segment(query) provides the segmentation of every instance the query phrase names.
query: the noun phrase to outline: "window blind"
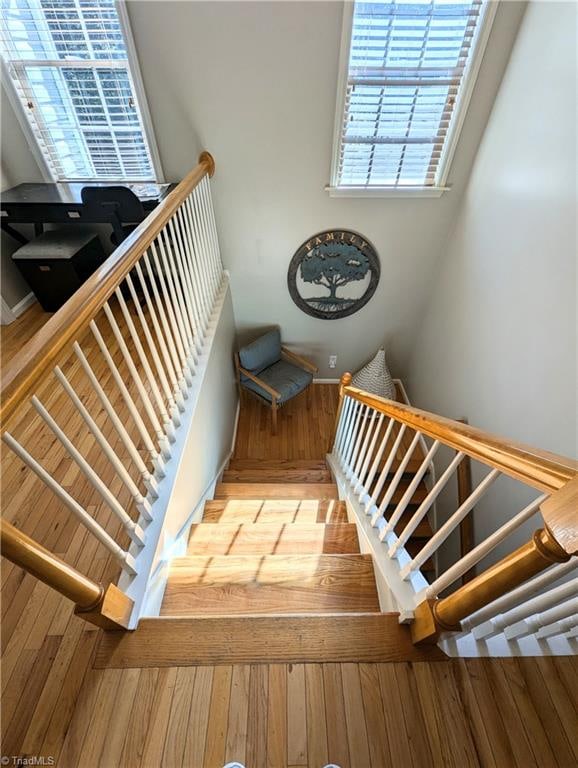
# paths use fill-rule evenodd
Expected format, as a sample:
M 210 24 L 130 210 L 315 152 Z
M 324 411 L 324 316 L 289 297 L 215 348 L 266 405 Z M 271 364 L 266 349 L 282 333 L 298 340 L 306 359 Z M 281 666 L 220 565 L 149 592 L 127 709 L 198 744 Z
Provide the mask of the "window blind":
M 343 117 L 340 129 L 336 162 L 337 186 L 386 187 L 433 186 L 437 183 L 444 147 L 457 111 L 484 6 L 482 0 L 458 1 L 453 0 L 405 1 L 386 0 L 382 2 L 355 2 L 354 8 Z
M 40 149 L 54 178 L 58 180 L 100 180 L 145 181 L 154 180 L 155 173 L 131 74 L 123 31 L 114 0 L 0 0 L 2 12 L 2 53 L 12 80 Z

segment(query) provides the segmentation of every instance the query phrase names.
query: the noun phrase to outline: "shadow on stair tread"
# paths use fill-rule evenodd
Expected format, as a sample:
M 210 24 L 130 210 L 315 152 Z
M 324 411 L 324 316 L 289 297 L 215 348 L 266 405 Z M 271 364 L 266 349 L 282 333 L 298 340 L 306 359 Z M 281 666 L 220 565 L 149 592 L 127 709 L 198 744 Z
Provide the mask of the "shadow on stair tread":
M 372 556 L 359 554 L 293 554 L 289 555 L 249 555 L 199 556 L 189 555 L 174 559 L 171 564 L 160 615 L 220 614 L 237 615 L 248 614 L 327 613 L 350 612 L 379 612 L 380 608 L 375 579 Z
M 218 526 L 202 523 L 193 525 L 190 532 L 187 553 L 193 555 L 260 554 L 291 554 L 297 552 L 303 554 L 333 554 L 360 553 L 356 526 L 352 523 L 327 524 L 311 523 L 272 523 L 253 524 L 222 523 Z
M 346 505 L 344 501 L 336 500 L 300 499 L 248 499 L 218 499 L 205 502 L 202 519 L 203 523 L 235 522 L 239 524 L 244 523 L 288 523 L 292 522 L 313 523 L 348 523 Z

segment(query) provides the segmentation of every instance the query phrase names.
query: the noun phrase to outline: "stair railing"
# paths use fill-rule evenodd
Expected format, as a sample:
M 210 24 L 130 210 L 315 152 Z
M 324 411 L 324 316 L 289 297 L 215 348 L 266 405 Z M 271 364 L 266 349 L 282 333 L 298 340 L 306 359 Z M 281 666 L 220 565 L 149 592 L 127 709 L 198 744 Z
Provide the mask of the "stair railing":
M 556 635 L 571 639 L 578 635 L 578 578 L 572 578 L 549 590 L 554 583 L 567 579 L 578 566 L 578 464 L 572 460 L 500 438 L 473 427 L 353 388 L 350 374 L 344 374 L 340 386 L 340 400 L 333 447 L 329 461 L 364 530 L 368 531 L 404 620 L 411 621 L 414 642 L 436 642 L 442 633 L 461 632 L 477 640 L 502 635 L 507 641 L 531 636 L 538 640 Z M 501 476 L 520 481 L 536 492 L 535 499 L 428 583 L 421 569 L 440 548 Z M 464 498 L 462 481 L 459 505 L 420 550 L 410 555 L 405 546 L 444 489 L 469 458 L 487 468 L 483 477 Z M 540 526 L 528 542 L 461 584 L 461 579 L 527 521 L 541 514 Z M 456 453 L 430 489 L 407 511 L 438 450 L 444 444 Z M 413 479 L 401 484 L 411 462 Z
M 1 417 L 4 441 L 26 466 L 38 476 L 129 576 L 137 574 L 134 552 L 144 546 L 159 485 L 172 456 L 176 435 L 207 341 L 213 315 L 226 290 L 227 280 L 221 262 L 209 182 L 215 167 L 211 154 L 203 152 L 196 167 L 175 187 L 54 316 L 50 318 L 3 373 Z M 79 615 L 100 625 L 127 627 L 132 601 L 112 584 L 106 590 L 91 581 L 4 520 L 2 528 L 2 555 L 76 602 Z M 92 488 L 91 504 L 81 501 L 62 478 L 57 479 L 54 469 L 36 458 L 31 421 L 35 412 L 55 442 Z M 58 399 L 66 401 L 66 424 L 52 405 Z M 108 525 L 97 519 L 95 512 L 104 506 L 110 512 Z M 98 462 L 87 456 L 86 447 L 98 446 Z M 83 431 L 66 429 L 73 418 L 82 424 Z M 17 511 L 7 508 L 3 516 L 10 517 Z

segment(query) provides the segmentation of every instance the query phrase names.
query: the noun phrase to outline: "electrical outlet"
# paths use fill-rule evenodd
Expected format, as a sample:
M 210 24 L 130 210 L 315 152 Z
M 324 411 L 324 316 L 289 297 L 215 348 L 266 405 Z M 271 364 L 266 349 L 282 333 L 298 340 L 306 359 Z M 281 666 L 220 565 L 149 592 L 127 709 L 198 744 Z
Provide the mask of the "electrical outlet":
M 329 358 L 329 368 L 333 369 L 336 368 L 337 362 L 337 356 L 335 355 L 330 355 Z

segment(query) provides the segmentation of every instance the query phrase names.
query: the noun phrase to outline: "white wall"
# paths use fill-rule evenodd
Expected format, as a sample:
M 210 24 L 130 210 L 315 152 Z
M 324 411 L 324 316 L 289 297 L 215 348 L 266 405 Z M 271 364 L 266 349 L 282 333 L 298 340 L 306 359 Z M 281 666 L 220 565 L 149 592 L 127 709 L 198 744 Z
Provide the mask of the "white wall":
M 0 190 L 4 190 L 25 181 L 33 182 L 43 180 L 39 167 L 28 145 L 2 83 L 0 93 L 0 106 L 1 128 L 0 134 L 1 146 L 0 158 L 1 164 L 1 183 Z M 11 309 L 31 291 L 11 260 L 11 255 L 20 246 L 14 239 L 2 232 L 1 238 L 0 275 L 0 289 L 2 297 Z
M 338 2 L 129 2 L 128 9 L 166 178 L 179 178 L 194 164 L 199 147 L 210 149 L 217 161 L 214 195 L 225 265 L 230 269 L 236 322 L 243 337 L 262 326 L 280 324 L 285 342 L 316 357 L 322 377 L 360 366 L 384 340 L 390 350 L 393 371 L 403 374 L 415 324 L 428 289 L 432 266 L 445 240 L 514 38 L 522 9 L 519 3 L 501 4 L 450 178 L 455 190 L 439 199 L 330 199 L 324 190 L 329 178 L 343 4 Z M 287 266 L 296 248 L 312 234 L 329 227 L 346 227 L 360 232 L 375 245 L 381 258 L 382 278 L 372 302 L 354 316 L 336 321 L 318 320 L 305 315 L 291 302 L 286 285 Z M 338 371 L 327 369 L 327 357 L 332 353 L 338 354 Z
M 429 290 L 429 301 L 413 346 L 409 383 L 410 398 L 417 405 L 454 418 L 466 416 L 471 424 L 568 456 L 577 456 L 576 326 L 576 4 L 532 2 L 528 7 L 490 119 L 479 150 L 463 202 Z M 504 483 L 476 510 L 475 525 L 479 537 L 518 509 L 529 494 Z

